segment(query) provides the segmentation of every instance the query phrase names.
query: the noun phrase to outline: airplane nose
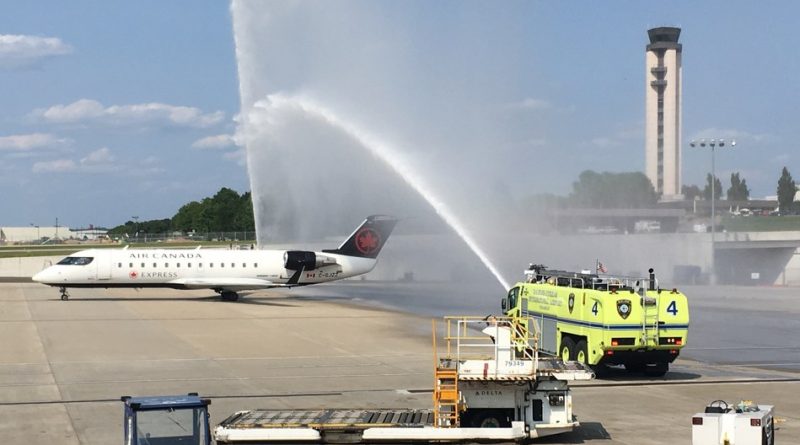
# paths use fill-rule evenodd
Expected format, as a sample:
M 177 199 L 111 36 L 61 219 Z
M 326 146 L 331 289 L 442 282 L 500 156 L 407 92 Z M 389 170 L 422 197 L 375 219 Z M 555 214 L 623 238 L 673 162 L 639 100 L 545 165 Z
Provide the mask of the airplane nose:
M 45 269 L 41 271 L 32 276 L 32 280 L 35 282 L 44 283 L 51 280 L 52 276 L 52 273 L 47 269 Z
M 32 281 L 37 282 L 42 282 L 44 271 L 41 271 L 32 276 Z

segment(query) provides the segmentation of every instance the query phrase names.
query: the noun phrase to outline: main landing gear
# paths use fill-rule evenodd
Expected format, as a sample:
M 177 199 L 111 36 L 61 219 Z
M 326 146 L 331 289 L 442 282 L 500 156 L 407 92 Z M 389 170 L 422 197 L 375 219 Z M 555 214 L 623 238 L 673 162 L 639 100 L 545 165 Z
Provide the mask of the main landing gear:
M 240 298 L 239 297 L 238 293 L 231 291 L 217 291 L 220 293 L 222 300 L 227 301 L 236 301 Z
M 69 295 L 67 291 L 66 287 L 60 287 L 59 289 L 61 293 L 61 299 L 62 301 L 66 301 L 69 299 Z

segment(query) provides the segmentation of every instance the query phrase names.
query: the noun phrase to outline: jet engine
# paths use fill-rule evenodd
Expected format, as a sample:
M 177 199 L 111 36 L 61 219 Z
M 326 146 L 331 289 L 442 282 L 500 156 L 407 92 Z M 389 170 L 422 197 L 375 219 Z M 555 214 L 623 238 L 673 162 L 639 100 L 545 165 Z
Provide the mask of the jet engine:
M 310 251 L 286 251 L 284 254 L 284 267 L 289 270 L 313 270 L 327 265 L 336 264 L 336 259 L 322 255 L 318 255 L 314 252 Z

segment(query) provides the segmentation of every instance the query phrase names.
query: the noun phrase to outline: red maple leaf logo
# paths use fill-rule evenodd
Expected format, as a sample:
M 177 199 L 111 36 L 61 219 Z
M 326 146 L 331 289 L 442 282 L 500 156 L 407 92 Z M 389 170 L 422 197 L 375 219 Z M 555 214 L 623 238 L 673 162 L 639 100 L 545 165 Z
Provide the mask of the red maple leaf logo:
M 377 233 L 373 230 L 368 228 L 362 230 L 356 237 L 356 248 L 363 254 L 367 255 L 375 251 L 378 247 L 380 243 L 380 239 Z
M 136 279 L 138 275 L 139 274 L 135 271 L 131 271 L 129 274 L 130 278 L 132 279 Z

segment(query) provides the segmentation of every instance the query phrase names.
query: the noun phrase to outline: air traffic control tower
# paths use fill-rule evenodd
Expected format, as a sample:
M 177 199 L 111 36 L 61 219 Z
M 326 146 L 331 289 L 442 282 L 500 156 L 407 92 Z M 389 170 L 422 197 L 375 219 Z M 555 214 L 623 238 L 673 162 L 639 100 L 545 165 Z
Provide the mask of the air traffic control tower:
M 649 42 L 646 48 L 646 117 L 645 122 L 646 174 L 652 183 L 656 191 L 664 201 L 681 199 L 681 58 L 682 46 L 678 41 L 681 29 L 673 27 L 660 27 L 648 30 Z

